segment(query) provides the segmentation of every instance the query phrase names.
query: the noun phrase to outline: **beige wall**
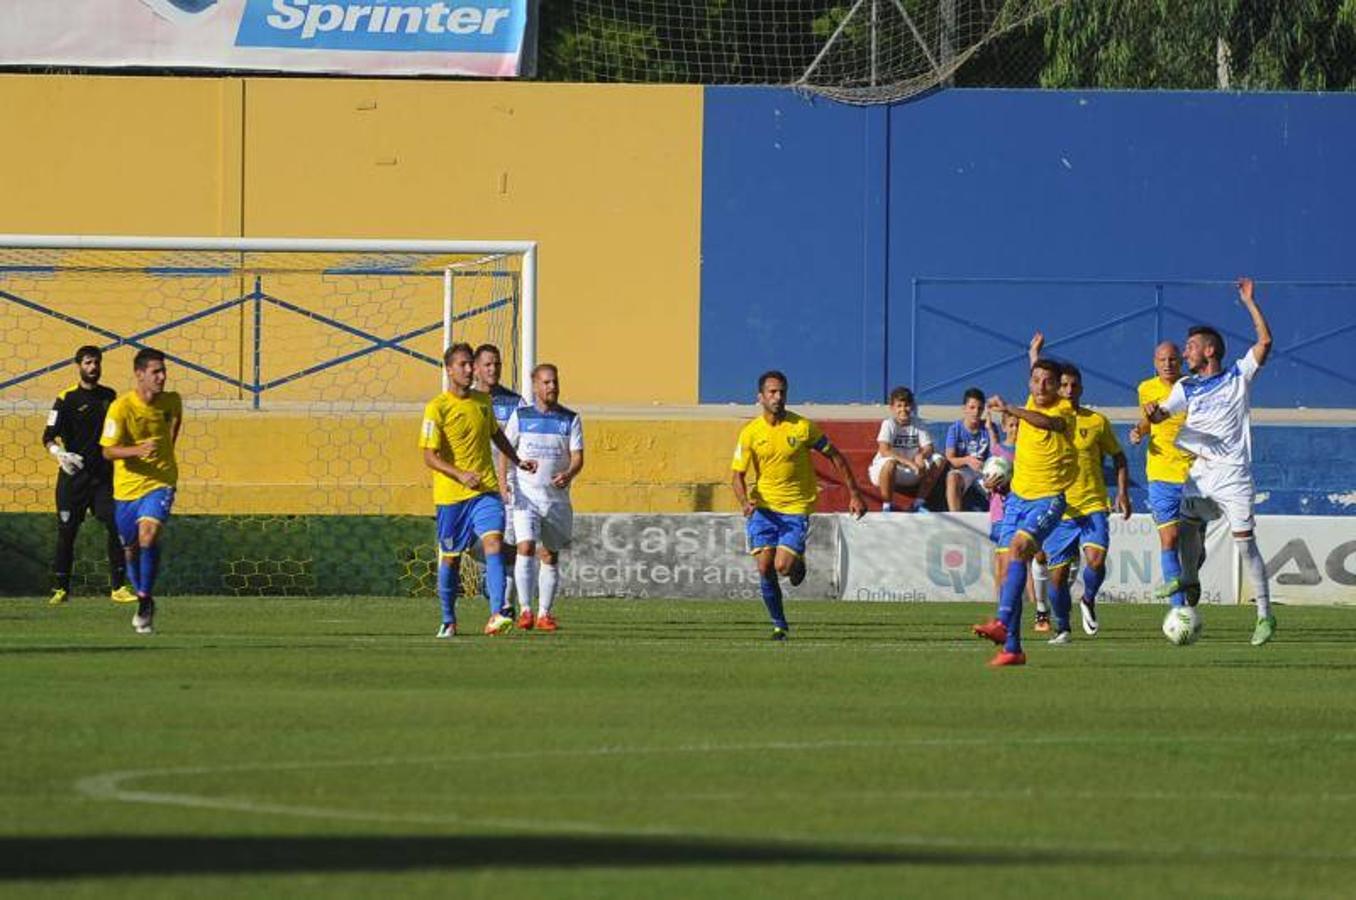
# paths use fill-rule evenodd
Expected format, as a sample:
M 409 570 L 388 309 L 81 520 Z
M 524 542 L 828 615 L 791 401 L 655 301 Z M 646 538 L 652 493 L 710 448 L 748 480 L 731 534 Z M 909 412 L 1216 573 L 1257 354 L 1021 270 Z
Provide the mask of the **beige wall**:
M 560 364 L 567 401 L 590 403 L 697 402 L 702 94 L 697 88 L 299 79 L 0 76 L 0 101 L 8 139 L 0 144 L 0 231 L 18 233 L 149 234 L 539 240 L 539 357 Z
M 0 144 L 0 232 L 539 240 L 539 358 L 559 364 L 566 404 L 691 404 L 697 401 L 702 93 L 697 88 L 293 79 L 82 77 L 0 75 L 0 107 L 7 139 Z M 180 453 L 184 475 L 179 507 L 185 513 L 293 513 L 426 512 L 431 495 L 414 446 L 418 408 L 366 417 L 271 414 L 203 407 L 203 400 L 229 400 L 232 391 L 181 366 L 172 368 L 172 389 L 184 391 L 190 412 Z M 586 425 L 589 461 L 575 495 L 581 511 L 727 509 L 728 449 L 739 424 L 601 420 Z M 55 468 L 38 443 L 46 407 L 74 373 L 64 368 L 1 394 L 0 401 L 25 401 L 0 413 L 0 505 L 7 511 L 49 510 Z M 4 371 L 14 375 L 61 359 L 96 335 L 11 304 L 0 304 L 0 336 L 11 346 Z M 138 303 L 156 325 L 180 313 L 171 300 L 144 293 L 127 302 L 105 290 L 97 301 L 39 278 L 10 282 L 49 307 L 126 332 L 135 329 L 121 303 Z M 237 311 L 161 337 L 167 348 L 225 372 L 246 375 L 244 313 Z M 106 359 L 106 384 L 125 390 L 129 352 L 120 349 Z M 339 407 L 352 397 L 341 371 L 313 381 Z

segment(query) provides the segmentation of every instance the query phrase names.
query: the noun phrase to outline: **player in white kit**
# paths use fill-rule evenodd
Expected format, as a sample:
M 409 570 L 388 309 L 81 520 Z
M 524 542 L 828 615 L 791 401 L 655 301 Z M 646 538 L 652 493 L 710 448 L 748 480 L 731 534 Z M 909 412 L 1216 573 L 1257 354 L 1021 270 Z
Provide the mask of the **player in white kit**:
M 579 415 L 559 404 L 559 378 L 556 366 L 542 363 L 534 368 L 532 375 L 533 404 L 515 409 L 508 421 L 504 433 L 521 458 L 537 461 L 536 472 L 506 473 L 511 480 L 512 514 L 517 542 L 517 557 L 513 571 L 522 610 L 516 624 L 522 630 L 555 631 L 559 627 L 552 608 L 559 582 L 558 555 L 571 541 L 573 514 L 568 487 L 584 466 L 582 424 Z M 538 596 L 538 608 L 534 616 L 531 599 Z
M 1277 624 L 1271 609 L 1265 566 L 1254 536 L 1255 489 L 1251 471 L 1250 390 L 1252 381 L 1269 354 L 1272 342 L 1269 327 L 1253 297 L 1253 280 L 1244 277 L 1238 281 L 1239 297 L 1252 318 L 1258 341 L 1232 365 L 1224 367 L 1225 342 L 1217 330 L 1204 325 L 1190 328 L 1182 357 L 1193 374 L 1175 383 L 1165 401 L 1145 403 L 1144 412 L 1152 424 L 1184 411 L 1187 416 L 1175 442 L 1179 448 L 1195 456 L 1183 494 L 1185 505 L 1205 506 L 1208 515 L 1226 517 L 1255 592 L 1258 619 L 1250 642 L 1258 647 L 1273 637 Z M 1184 572 L 1184 579 L 1196 575 Z

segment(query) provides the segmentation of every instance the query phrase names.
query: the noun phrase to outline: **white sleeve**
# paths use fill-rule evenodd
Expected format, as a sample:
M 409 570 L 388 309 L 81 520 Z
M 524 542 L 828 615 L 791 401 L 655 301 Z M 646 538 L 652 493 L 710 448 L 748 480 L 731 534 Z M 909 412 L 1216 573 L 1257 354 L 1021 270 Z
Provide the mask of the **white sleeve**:
M 1184 387 L 1184 379 L 1180 379 L 1173 385 L 1167 398 L 1160 404 L 1160 408 L 1173 415 L 1187 411 L 1187 400 Z
M 511 445 L 517 448 L 519 440 L 519 421 L 516 408 L 503 427 L 503 432 Z
M 920 449 L 934 446 L 934 443 L 927 430 L 919 426 L 916 430 L 918 445 Z
M 895 423 L 892 418 L 888 418 L 883 421 L 877 437 L 877 443 L 885 443 L 893 445 L 895 434 Z
M 584 450 L 584 443 L 582 433 L 582 421 L 580 415 L 575 415 L 572 420 L 569 438 L 569 450 L 572 452 L 578 452 Z
M 1251 348 L 1249 348 L 1235 364 L 1246 383 L 1250 383 L 1260 368 L 1260 364 L 1256 360 Z

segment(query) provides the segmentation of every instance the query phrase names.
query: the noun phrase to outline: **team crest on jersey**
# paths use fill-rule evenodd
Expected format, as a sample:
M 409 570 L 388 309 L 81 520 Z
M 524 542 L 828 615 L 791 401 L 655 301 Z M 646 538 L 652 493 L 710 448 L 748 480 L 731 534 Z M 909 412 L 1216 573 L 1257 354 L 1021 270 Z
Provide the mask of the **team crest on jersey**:
M 798 439 L 793 435 L 787 437 L 788 446 L 794 448 L 798 445 Z
M 1080 428 L 1079 431 L 1080 437 L 1085 438 L 1088 436 L 1088 428 Z

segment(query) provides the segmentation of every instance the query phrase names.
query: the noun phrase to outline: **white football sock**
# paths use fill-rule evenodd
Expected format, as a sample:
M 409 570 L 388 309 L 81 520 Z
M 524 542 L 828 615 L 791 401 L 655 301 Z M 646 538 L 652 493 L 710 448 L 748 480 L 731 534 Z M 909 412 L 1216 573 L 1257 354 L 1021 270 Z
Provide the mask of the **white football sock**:
M 519 554 L 516 558 L 514 567 L 513 578 L 523 609 L 531 609 L 531 599 L 535 593 L 534 586 L 536 579 L 537 558 L 531 555 Z
M 1270 605 L 1269 587 L 1265 572 L 1265 563 L 1259 550 L 1254 535 L 1244 539 L 1234 539 L 1243 561 L 1244 566 L 1254 587 L 1258 618 L 1265 618 L 1271 614 Z
M 1033 560 L 1031 564 L 1031 572 L 1037 612 L 1044 613 L 1049 613 L 1048 599 L 1049 593 L 1048 587 L 1049 581 L 1049 574 L 1047 565 Z
M 558 585 L 558 566 L 542 562 L 540 566 L 539 587 L 539 614 L 544 615 L 552 613 L 555 596 Z

